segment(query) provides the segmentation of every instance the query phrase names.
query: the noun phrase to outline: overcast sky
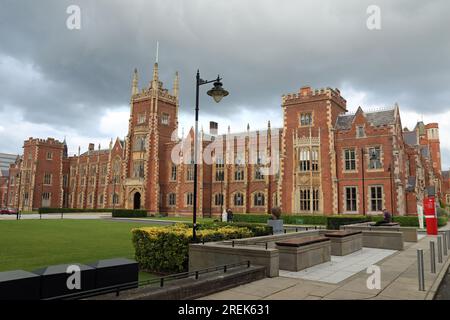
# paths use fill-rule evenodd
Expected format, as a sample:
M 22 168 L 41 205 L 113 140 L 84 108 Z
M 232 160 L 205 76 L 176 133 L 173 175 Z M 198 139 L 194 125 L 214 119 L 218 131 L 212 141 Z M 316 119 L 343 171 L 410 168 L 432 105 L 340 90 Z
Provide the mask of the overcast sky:
M 403 125 L 412 128 L 418 120 L 440 123 L 443 170 L 450 167 L 450 72 L 450 1 L 376 0 L 309 1 L 301 0 L 80 0 L 0 0 L 0 152 L 19 153 L 24 139 L 30 136 L 43 138 L 51 136 L 61 140 L 66 136 L 71 154 L 76 153 L 79 144 L 84 151 L 90 141 L 106 147 L 110 138 L 127 134 L 132 70 L 137 66 L 140 77 L 140 87 L 148 86 L 155 58 L 156 42 L 160 43 L 159 57 L 160 79 L 171 90 L 175 71 L 180 72 L 180 125 L 186 129 L 193 125 L 194 82 L 195 72 L 199 68 L 203 78 L 212 79 L 220 72 L 225 88 L 231 92 L 220 104 L 215 104 L 206 94 L 207 87 L 202 94 L 200 119 L 206 130 L 211 119 L 219 122 L 219 132 L 225 132 L 229 124 L 232 131 L 243 131 L 249 122 L 252 129 L 265 128 L 269 119 L 274 126 L 281 126 L 281 94 L 295 92 L 302 86 L 339 88 L 348 102 L 348 109 L 353 112 L 360 105 L 365 109 L 393 106 L 396 102 L 400 105 Z M 66 25 L 68 6 L 74 4 L 81 8 L 81 30 L 69 30 Z M 381 30 L 369 30 L 366 26 L 368 5 L 377 5 L 381 10 Z

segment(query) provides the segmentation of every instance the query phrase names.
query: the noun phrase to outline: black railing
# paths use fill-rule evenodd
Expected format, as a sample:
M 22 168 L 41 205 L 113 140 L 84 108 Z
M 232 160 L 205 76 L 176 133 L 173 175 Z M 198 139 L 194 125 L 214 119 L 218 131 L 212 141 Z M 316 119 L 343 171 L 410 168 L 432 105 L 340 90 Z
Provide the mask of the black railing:
M 168 282 L 176 280 L 191 278 L 198 280 L 200 275 L 219 271 L 223 271 L 225 273 L 231 269 L 238 267 L 245 266 L 249 269 L 251 265 L 250 261 L 243 261 L 237 263 L 224 265 L 188 272 L 179 273 L 142 281 L 126 283 L 118 285 L 79 292 L 48 298 L 42 300 L 76 300 L 88 298 L 106 294 L 115 293 L 118 297 L 121 291 L 132 289 L 143 286 L 155 284 L 159 284 L 159 288 L 162 288 Z

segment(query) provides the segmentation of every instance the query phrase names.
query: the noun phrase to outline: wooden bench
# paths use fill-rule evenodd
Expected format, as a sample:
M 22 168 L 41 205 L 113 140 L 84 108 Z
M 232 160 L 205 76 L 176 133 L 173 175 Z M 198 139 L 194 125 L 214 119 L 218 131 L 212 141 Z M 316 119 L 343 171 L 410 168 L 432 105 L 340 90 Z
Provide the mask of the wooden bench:
M 311 236 L 309 237 L 303 237 L 276 242 L 276 247 L 279 251 L 279 268 L 282 270 L 295 271 L 299 271 L 331 260 L 330 252 L 331 248 L 331 242 L 329 238 L 322 236 Z
M 360 250 L 362 249 L 363 242 L 362 233 L 361 231 L 347 230 L 341 230 L 339 231 L 328 232 L 323 235 L 331 240 L 331 255 L 338 256 L 344 256 Z

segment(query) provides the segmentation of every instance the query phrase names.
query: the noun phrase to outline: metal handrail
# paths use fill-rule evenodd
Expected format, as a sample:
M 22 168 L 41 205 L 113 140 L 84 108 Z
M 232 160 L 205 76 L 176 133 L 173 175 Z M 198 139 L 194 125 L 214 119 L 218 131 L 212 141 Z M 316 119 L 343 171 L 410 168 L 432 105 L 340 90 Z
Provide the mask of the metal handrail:
M 223 265 L 187 272 L 179 273 L 142 281 L 132 282 L 122 284 L 118 285 L 94 289 L 81 292 L 74 293 L 48 298 L 41 300 L 71 300 L 87 298 L 112 293 L 116 293 L 116 296 L 119 296 L 121 291 L 131 289 L 142 286 L 159 283 L 162 288 L 167 280 L 174 280 L 185 279 L 191 277 L 195 277 L 195 280 L 198 280 L 200 275 L 222 270 L 226 273 L 230 269 L 245 265 L 249 268 L 251 266 L 251 262 L 249 260 L 236 263 Z

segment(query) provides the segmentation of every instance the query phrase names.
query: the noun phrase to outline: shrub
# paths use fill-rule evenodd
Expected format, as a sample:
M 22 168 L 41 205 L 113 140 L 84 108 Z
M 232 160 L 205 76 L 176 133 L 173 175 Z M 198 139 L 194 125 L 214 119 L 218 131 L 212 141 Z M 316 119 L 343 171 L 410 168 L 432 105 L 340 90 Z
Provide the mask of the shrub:
M 147 211 L 145 210 L 138 210 L 120 209 L 116 209 L 112 211 L 112 216 L 115 217 L 146 217 L 147 215 Z
M 371 221 L 370 217 L 366 216 L 359 215 L 357 216 L 350 216 L 341 215 L 337 216 L 331 216 L 327 217 L 327 229 L 335 230 L 339 230 L 341 225 L 345 225 L 358 223 L 367 222 Z
M 194 242 L 192 236 L 192 231 L 187 224 L 174 224 L 176 225 L 165 227 L 145 227 L 132 230 L 132 239 L 135 250 L 135 257 L 139 264 L 141 269 L 153 272 L 181 272 L 187 270 L 188 266 L 188 256 L 189 244 Z M 197 242 L 201 242 L 218 241 L 232 239 L 245 238 L 253 236 L 252 232 L 248 228 L 232 226 L 217 226 L 209 228 L 200 228 L 197 232 Z

